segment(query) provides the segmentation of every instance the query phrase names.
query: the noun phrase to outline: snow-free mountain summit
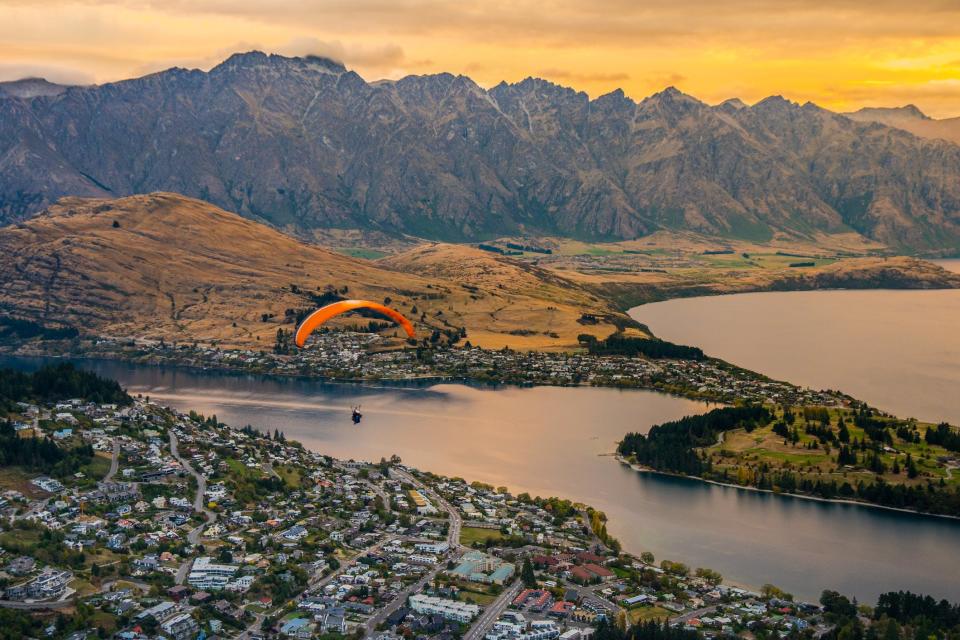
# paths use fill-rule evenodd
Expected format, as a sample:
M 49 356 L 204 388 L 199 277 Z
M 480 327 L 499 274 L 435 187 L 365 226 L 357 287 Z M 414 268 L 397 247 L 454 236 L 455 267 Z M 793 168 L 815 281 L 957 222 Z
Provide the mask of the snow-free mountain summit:
M 176 68 L 128 81 L 51 91 L 0 91 L 0 222 L 27 218 L 64 195 L 107 197 L 166 190 L 197 197 L 248 217 L 301 233 L 320 227 L 362 228 L 458 242 L 526 232 L 598 240 L 632 238 L 661 229 L 686 229 L 716 235 L 762 240 L 778 234 L 808 238 L 852 230 L 904 252 L 955 252 L 960 246 L 960 146 L 946 140 L 921 138 L 901 129 L 874 122 L 860 122 L 809 103 L 801 105 L 773 96 L 750 107 L 735 99 L 712 107 L 671 87 L 637 103 L 618 90 L 597 98 L 535 78 L 485 89 L 463 75 L 437 74 L 370 83 L 337 62 L 319 58 L 292 58 L 254 52 L 234 55 L 208 72 Z

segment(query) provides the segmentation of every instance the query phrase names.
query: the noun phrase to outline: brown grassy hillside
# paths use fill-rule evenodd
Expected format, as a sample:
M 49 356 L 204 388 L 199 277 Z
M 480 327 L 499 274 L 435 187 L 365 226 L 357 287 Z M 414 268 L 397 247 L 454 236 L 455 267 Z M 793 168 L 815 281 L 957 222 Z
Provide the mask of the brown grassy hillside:
M 622 315 L 611 309 L 610 304 L 595 293 L 552 271 L 523 262 L 463 245 L 441 244 L 425 244 L 397 255 L 381 259 L 377 264 L 408 273 L 415 273 L 459 285 L 467 295 L 459 300 L 458 312 L 464 317 L 472 319 L 470 334 L 485 344 L 496 344 L 504 341 L 503 335 L 511 335 L 505 343 L 512 347 L 546 349 L 558 344 L 576 344 L 577 333 L 610 334 L 612 326 L 603 321 L 599 326 L 585 325 L 579 321 L 584 313 L 618 322 L 623 320 Z
M 315 306 L 308 294 L 348 287 L 348 296 L 381 300 L 390 297 L 394 306 L 411 316 L 422 335 L 443 327 L 466 327 L 472 343 L 490 347 L 561 348 L 573 345 L 578 331 L 606 335 L 614 329 L 609 323 L 585 327 L 576 322 L 583 312 L 623 317 L 602 300 L 593 299 L 580 288 L 546 272 L 481 256 L 465 259 L 473 250 L 445 247 L 420 249 L 424 262 L 401 273 L 406 254 L 382 264 L 351 258 L 306 243 L 198 200 L 165 192 L 112 200 L 65 198 L 31 221 L 0 230 L 0 313 L 45 324 L 74 326 L 88 334 L 183 341 L 218 342 L 224 345 L 270 348 L 278 328 L 293 328 L 293 320 L 285 311 Z M 444 266 L 444 260 L 456 260 L 456 264 Z M 357 323 L 356 317 L 340 323 Z

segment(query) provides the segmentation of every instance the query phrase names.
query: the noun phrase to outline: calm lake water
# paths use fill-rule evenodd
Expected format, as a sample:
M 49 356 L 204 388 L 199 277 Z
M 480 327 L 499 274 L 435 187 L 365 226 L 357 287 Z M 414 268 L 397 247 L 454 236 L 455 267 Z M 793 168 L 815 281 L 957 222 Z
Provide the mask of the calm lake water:
M 716 569 L 730 581 L 754 587 L 770 581 L 804 598 L 815 600 L 823 588 L 834 588 L 872 603 L 883 590 L 907 589 L 960 600 L 956 569 L 960 564 L 960 522 L 848 505 L 823 503 L 704 484 L 696 481 L 633 472 L 606 455 L 627 430 L 647 431 L 651 425 L 704 410 L 706 405 L 650 392 L 584 388 L 495 388 L 448 384 L 414 387 L 350 385 L 197 372 L 105 362 L 85 362 L 86 366 L 121 381 L 127 388 L 184 410 L 193 408 L 234 425 L 281 430 L 311 448 L 337 457 L 377 460 L 395 453 L 414 466 L 544 496 L 555 495 L 583 501 L 609 514 L 609 528 L 633 553 L 648 549 L 658 556 Z M 361 426 L 352 426 L 348 411 L 359 403 L 365 414 Z M 36 364 L 19 359 L 21 367 Z
M 629 313 L 663 339 L 701 347 L 707 353 L 776 378 L 819 389 L 828 388 L 839 389 L 899 416 L 960 424 L 960 290 L 914 291 L 890 290 L 840 291 L 770 292 L 673 300 L 636 307 Z M 960 260 L 937 261 L 946 268 L 960 272 Z

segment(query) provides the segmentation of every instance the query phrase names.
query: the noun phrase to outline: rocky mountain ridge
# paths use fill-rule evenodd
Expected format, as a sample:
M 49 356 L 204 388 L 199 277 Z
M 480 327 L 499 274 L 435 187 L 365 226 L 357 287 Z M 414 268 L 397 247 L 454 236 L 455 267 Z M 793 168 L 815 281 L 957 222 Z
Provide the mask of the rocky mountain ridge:
M 234 55 L 208 72 L 176 68 L 127 81 L 24 98 L 0 96 L 0 223 L 27 218 L 64 195 L 115 197 L 161 190 L 182 193 L 298 234 L 317 228 L 360 228 L 448 241 L 473 241 L 503 235 L 540 234 L 595 240 L 634 238 L 661 229 L 687 229 L 715 235 L 762 240 L 777 235 L 801 237 L 854 230 L 900 251 L 953 253 L 960 249 L 960 146 L 873 122 L 859 122 L 808 103 L 800 106 L 775 95 L 752 106 L 733 100 L 712 107 L 671 87 L 637 103 L 618 90 L 591 100 L 586 94 L 535 78 L 484 89 L 468 78 L 445 73 L 369 83 L 339 63 L 319 58 L 291 58 L 252 52 Z

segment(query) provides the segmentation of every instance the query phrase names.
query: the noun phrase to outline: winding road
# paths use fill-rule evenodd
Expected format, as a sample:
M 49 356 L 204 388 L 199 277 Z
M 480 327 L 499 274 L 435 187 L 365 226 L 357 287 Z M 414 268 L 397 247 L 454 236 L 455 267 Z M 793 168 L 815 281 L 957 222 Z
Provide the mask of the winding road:
M 199 541 L 203 531 L 206 526 L 215 522 L 217 517 L 216 513 L 205 507 L 203 502 L 206 490 L 206 478 L 194 469 L 190 463 L 180 456 L 178 449 L 178 440 L 172 428 L 169 432 L 169 444 L 172 457 L 178 461 L 184 469 L 194 477 L 197 483 L 197 488 L 193 506 L 194 511 L 203 513 L 206 518 L 206 522 L 197 526 L 188 533 L 187 540 L 191 545 L 196 545 Z M 176 575 L 176 584 L 180 585 L 185 582 L 192 559 L 186 561 L 180 566 Z
M 119 462 L 120 443 L 118 439 L 114 438 L 112 442 L 113 444 L 111 465 L 103 480 L 104 483 L 112 481 L 118 470 Z

